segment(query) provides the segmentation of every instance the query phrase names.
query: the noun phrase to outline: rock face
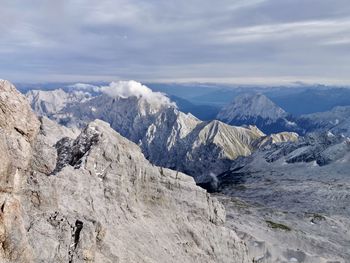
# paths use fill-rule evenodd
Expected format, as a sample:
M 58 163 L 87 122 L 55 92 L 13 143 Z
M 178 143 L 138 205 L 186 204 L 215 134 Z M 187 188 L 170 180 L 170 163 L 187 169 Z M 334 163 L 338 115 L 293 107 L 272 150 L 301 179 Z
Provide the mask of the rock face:
M 74 139 L 79 135 L 81 131 L 78 129 L 68 128 L 64 126 L 62 126 L 51 120 L 46 117 L 42 116 L 44 117 L 39 117 L 40 123 L 41 123 L 40 128 L 40 134 L 44 136 L 45 136 L 46 141 L 49 145 L 53 145 L 59 140 L 65 137 L 69 138 Z
M 157 165 L 181 171 L 193 176 L 197 182 L 203 182 L 211 179 L 212 175 L 220 174 L 228 169 L 231 161 L 239 156 L 247 156 L 259 147 L 259 142 L 263 140 L 267 141 L 269 137 L 253 126 L 245 127 L 238 127 L 230 126 L 218 121 L 202 122 L 190 114 L 185 114 L 177 109 L 173 104 L 159 104 L 140 97 L 131 96 L 126 98 L 118 97 L 112 97 L 104 94 L 80 103 L 70 104 L 49 117 L 61 124 L 71 127 L 83 127 L 87 123 L 96 119 L 101 119 L 107 122 L 123 136 L 138 144 L 148 160 Z M 280 136 L 280 140 L 284 139 L 288 140 L 288 136 Z M 33 108 L 37 109 L 36 102 L 32 101 Z
M 229 104 L 222 109 L 217 115 L 217 119 L 232 125 L 255 125 L 264 132 L 268 134 L 286 131 L 298 131 L 298 128 L 292 120 L 290 115 L 264 95 L 262 94 L 243 94 L 238 96 Z
M 25 97 L 19 93 L 11 83 L 5 80 L 0 80 L 1 93 L 0 94 L 0 108 L 1 112 L 0 121 L 0 126 L 4 131 L 11 132 L 15 131 L 27 139 L 28 142 L 32 142 L 36 134 L 39 123 L 28 104 L 28 103 Z
M 31 252 L 28 246 L 28 236 L 26 235 L 25 220 L 22 211 L 20 198 L 22 186 L 25 182 L 25 174 L 30 164 L 32 153 L 32 146 L 39 130 L 39 122 L 31 109 L 24 96 L 17 92 L 13 85 L 7 81 L 0 80 L 0 85 L 0 205 L 0 257 L 3 263 L 7 259 L 12 259 L 19 262 L 31 259 Z
M 204 190 L 196 186 L 192 178 L 184 174 L 152 165 L 144 158 L 139 147 L 118 134 L 105 122 L 97 120 L 89 124 L 78 137 L 66 138 L 54 137 L 46 132 L 58 130 L 43 118 L 40 123 L 31 111 L 23 96 L 19 94 L 9 82 L 1 82 L 0 89 L 0 178 L 1 182 L 0 203 L 0 258 L 3 263 L 42 262 L 216 262 L 248 262 L 247 252 L 244 245 L 234 232 L 224 227 L 225 213 L 224 207 Z
M 66 92 L 62 89 L 57 89 L 52 91 L 34 90 L 29 91 L 26 96 L 30 102 L 32 107 L 36 113 L 40 116 L 49 116 L 61 110 L 68 105 L 72 103 L 75 103 L 87 100 L 92 97 L 88 92 L 78 91 Z

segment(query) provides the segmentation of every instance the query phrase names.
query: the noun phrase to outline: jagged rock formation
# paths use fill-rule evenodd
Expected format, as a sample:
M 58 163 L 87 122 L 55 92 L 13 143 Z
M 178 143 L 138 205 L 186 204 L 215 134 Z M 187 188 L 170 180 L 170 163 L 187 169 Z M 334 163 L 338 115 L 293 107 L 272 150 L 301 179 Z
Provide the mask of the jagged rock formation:
M 264 132 L 268 134 L 286 131 L 298 131 L 300 130 L 292 119 L 292 117 L 263 94 L 248 94 L 239 95 L 229 104 L 224 107 L 217 115 L 217 119 L 232 125 L 255 125 Z
M 272 134 L 268 136 L 262 137 L 261 136 L 260 140 L 257 140 L 257 148 L 259 148 L 259 149 L 269 145 L 275 144 L 279 144 L 285 142 L 296 142 L 299 140 L 299 136 L 297 133 L 289 132 L 280 132 L 282 133 Z
M 81 131 L 78 129 L 70 128 L 60 125 L 46 117 L 42 115 L 39 119 L 41 123 L 40 130 L 40 134 L 41 134 L 46 137 L 45 138 L 46 142 L 51 146 L 52 146 L 58 141 L 63 138 L 67 137 L 73 139 L 74 139 L 79 135 Z
M 0 178 L 1 182 L 0 201 L 0 258 L 3 263 L 46 262 L 182 262 L 250 262 L 244 245 L 234 232 L 224 227 L 225 213 L 223 206 L 202 189 L 196 186 L 192 178 L 184 174 L 152 165 L 143 156 L 138 146 L 119 135 L 107 123 L 97 120 L 89 124 L 76 139 L 72 133 L 67 132 L 72 138 L 51 135 L 47 132 L 59 129 L 42 117 L 41 124 L 31 111 L 24 97 L 20 95 L 10 83 L 3 80 L 0 84 Z
M 31 252 L 27 245 L 28 243 L 28 238 L 25 227 L 25 219 L 22 212 L 20 197 L 22 186 L 25 182 L 25 174 L 30 164 L 30 158 L 32 154 L 32 147 L 39 129 L 39 122 L 34 114 L 31 110 L 24 96 L 18 93 L 12 84 L 6 81 L 0 80 L 0 205 L 0 258 L 3 262 L 7 262 L 6 259 L 13 259 L 13 262 L 25 262 L 26 259 L 31 260 Z
M 197 182 L 202 182 L 210 180 L 212 175 L 220 174 L 228 169 L 231 161 L 239 156 L 248 156 L 261 145 L 261 141 L 268 142 L 270 138 L 254 126 L 242 127 L 230 126 L 218 121 L 202 122 L 190 114 L 185 114 L 180 111 L 172 104 L 162 104 L 139 97 L 113 97 L 104 94 L 80 103 L 70 104 L 49 117 L 64 125 L 71 127 L 77 126 L 82 127 L 87 123 L 96 119 L 101 119 L 109 123 L 111 127 L 127 138 L 140 145 L 141 149 L 148 160 L 155 164 L 184 172 L 194 177 Z M 279 141 L 294 139 L 296 134 L 273 135 L 279 137 Z M 32 101 L 33 108 L 37 109 L 36 102 Z
M 50 116 L 55 113 L 61 110 L 68 105 L 74 103 L 81 102 L 87 100 L 91 97 L 90 93 L 81 91 L 66 92 L 62 89 L 51 90 L 53 91 L 36 90 L 32 90 L 27 92 L 26 96 L 29 100 L 34 111 L 40 116 Z
M 341 163 L 346 162 L 347 155 L 350 153 L 350 138 L 345 137 L 338 135 L 337 136 L 330 133 L 311 133 L 306 136 L 298 138 L 298 140 L 291 142 L 287 142 L 276 144 L 268 144 L 262 147 L 252 155 L 246 158 L 244 157 L 239 158 L 232 162 L 231 170 L 237 171 L 242 169 L 244 167 L 249 167 L 250 171 L 256 171 L 260 169 L 259 165 L 272 164 L 279 164 L 284 163 L 288 164 L 307 163 L 318 166 L 323 166 L 340 162 Z M 258 162 L 257 160 L 263 160 L 263 163 Z

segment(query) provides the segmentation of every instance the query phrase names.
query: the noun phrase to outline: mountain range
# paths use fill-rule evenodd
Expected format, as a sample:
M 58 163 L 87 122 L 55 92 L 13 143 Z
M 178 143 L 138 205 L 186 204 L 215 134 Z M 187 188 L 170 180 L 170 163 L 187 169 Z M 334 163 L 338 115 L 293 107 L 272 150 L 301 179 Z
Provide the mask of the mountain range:
M 59 110 L 55 112 L 48 112 L 36 111 L 40 115 L 45 115 L 59 123 L 70 127 L 81 128 L 91 121 L 100 119 L 110 123 L 111 127 L 117 131 L 123 136 L 136 143 L 140 146 L 146 158 L 155 164 L 184 172 L 193 176 L 197 182 L 206 182 L 214 175 L 220 174 L 228 169 L 231 161 L 239 156 L 247 156 L 262 145 L 261 141 L 268 142 L 271 136 L 266 135 L 254 126 L 241 127 L 231 126 L 216 120 L 203 122 L 192 115 L 183 113 L 172 103 L 161 103 L 142 97 L 131 96 L 127 97 L 115 96 L 103 93 L 86 100 L 81 100 L 81 93 L 71 93 L 60 98 L 63 100 L 55 100 L 61 105 L 67 105 L 63 108 L 55 107 Z M 41 109 L 39 105 L 45 105 L 52 102 L 47 100 L 47 94 L 41 96 L 42 91 L 32 91 L 26 95 L 34 109 Z M 294 132 L 283 136 L 275 136 L 281 141 L 298 139 Z M 55 94 L 58 90 L 48 91 Z M 64 100 L 70 98 L 69 102 Z
M 246 249 L 234 231 L 225 227 L 225 211 L 222 205 L 194 183 L 192 178 L 182 173 L 152 165 L 146 160 L 138 146 L 120 135 L 105 122 L 98 120 L 89 123 L 76 138 L 67 129 L 45 118 L 38 119 L 32 111 L 25 97 L 16 91 L 13 85 L 6 81 L 0 81 L 0 178 L 1 182 L 0 201 L 0 258 L 3 263 L 48 262 L 231 262 L 250 262 Z
M 297 117 L 294 123 L 311 131 L 302 136 L 292 132 L 284 132 L 266 135 L 255 126 L 232 126 L 217 120 L 202 121 L 190 114 L 182 112 L 177 105 L 162 93 L 155 92 L 137 82 L 122 82 L 100 87 L 81 85 L 62 90 L 30 91 L 25 99 L 8 81 L 0 81 L 0 178 L 1 182 L 0 201 L 0 257 L 5 263 L 22 262 L 256 262 L 346 263 L 350 255 L 348 230 L 350 226 L 349 196 L 350 140 L 348 134 L 348 107 L 340 107 L 328 112 Z M 253 121 L 255 116 L 264 116 L 264 123 L 273 123 L 280 119 L 287 119 L 291 116 L 262 95 L 242 95 L 227 110 L 236 119 Z M 38 117 L 31 111 L 30 106 L 35 110 Z
M 275 103 L 263 94 L 252 94 L 248 93 L 237 96 L 232 102 L 221 109 L 216 118 L 226 123 L 233 125 L 255 125 L 265 133 L 268 134 L 286 131 L 296 132 L 301 135 L 304 135 L 311 132 L 320 132 L 329 131 L 346 136 L 350 133 L 350 128 L 348 116 L 350 106 L 338 106 L 326 112 L 320 112 L 298 116 L 294 116 L 275 104 Z

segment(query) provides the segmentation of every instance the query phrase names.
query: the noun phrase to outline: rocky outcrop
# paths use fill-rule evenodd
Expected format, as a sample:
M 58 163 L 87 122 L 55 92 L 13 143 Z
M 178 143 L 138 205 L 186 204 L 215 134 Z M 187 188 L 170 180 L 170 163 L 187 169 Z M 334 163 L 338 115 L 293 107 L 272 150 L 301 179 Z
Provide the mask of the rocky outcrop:
M 11 133 L 16 132 L 23 137 L 29 142 L 33 141 L 36 135 L 38 129 L 39 123 L 36 117 L 32 111 L 25 97 L 19 93 L 11 83 L 5 80 L 0 80 L 0 86 L 1 90 L 0 97 L 0 125 L 1 129 L 5 132 Z
M 299 138 L 299 136 L 297 133 L 291 132 L 280 132 L 282 133 L 273 134 L 263 137 L 256 141 L 256 147 L 259 148 L 259 149 L 272 144 L 279 144 L 285 142 L 297 142 Z
M 17 91 L 11 83 L 1 80 L 0 83 L 0 258 L 4 263 L 8 260 L 15 262 L 25 262 L 32 259 L 32 254 L 29 248 L 28 238 L 25 227 L 25 220 L 22 209 L 21 202 L 21 192 L 26 181 L 26 174 L 31 162 L 32 150 L 33 145 L 39 130 L 39 122 L 36 117 L 32 112 L 28 103 L 25 98 Z
M 192 178 L 184 174 L 152 165 L 144 157 L 139 147 L 114 131 L 107 123 L 97 120 L 89 124 L 77 138 L 66 138 L 54 137 L 46 132 L 55 128 L 46 129 L 48 122 L 41 118 L 41 124 L 30 111 L 28 105 L 9 83 L 1 84 L 1 106 L 0 117 L 1 122 L 0 131 L 1 162 L 0 223 L 0 258 L 3 263 L 42 262 L 222 262 L 248 262 L 245 246 L 234 232 L 224 227 L 225 211 L 221 204 L 204 190 L 196 186 Z M 3 123 L 7 119 L 14 122 Z

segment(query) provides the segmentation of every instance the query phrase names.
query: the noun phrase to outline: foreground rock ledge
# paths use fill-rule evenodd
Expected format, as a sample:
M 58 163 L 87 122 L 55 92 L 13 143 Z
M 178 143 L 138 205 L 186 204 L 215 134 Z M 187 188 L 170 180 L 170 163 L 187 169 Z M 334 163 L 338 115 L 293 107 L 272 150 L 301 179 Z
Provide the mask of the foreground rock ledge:
M 108 124 L 98 120 L 91 123 L 76 139 L 66 138 L 60 139 L 61 134 L 47 134 L 48 130 L 52 132 L 60 131 L 59 127 L 43 127 L 53 124 L 44 120 L 40 123 L 31 111 L 26 101 L 8 81 L 0 81 L 0 179 L 1 183 L 0 200 L 0 262 L 157 262 L 248 262 L 245 246 L 234 232 L 224 227 L 225 213 L 223 206 L 195 184 L 192 178 L 184 174 L 151 165 L 143 156 L 138 146 L 119 135 Z M 53 146 L 53 138 L 60 140 Z

